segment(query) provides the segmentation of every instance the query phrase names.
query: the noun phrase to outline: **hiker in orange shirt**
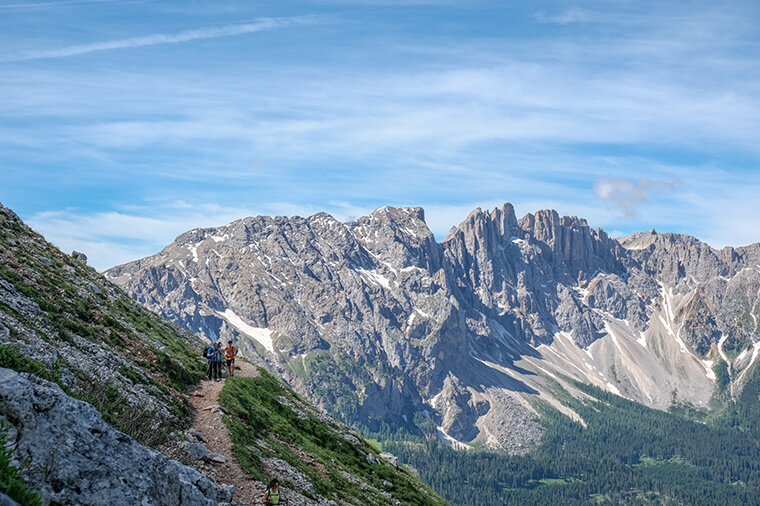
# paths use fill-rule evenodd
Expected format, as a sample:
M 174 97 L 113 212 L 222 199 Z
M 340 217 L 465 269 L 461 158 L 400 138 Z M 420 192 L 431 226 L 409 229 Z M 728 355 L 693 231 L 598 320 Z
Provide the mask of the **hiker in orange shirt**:
M 227 346 L 223 348 L 224 354 L 225 354 L 226 364 L 230 376 L 234 376 L 234 361 L 235 357 L 238 352 L 238 348 L 234 346 L 232 341 L 230 340 Z

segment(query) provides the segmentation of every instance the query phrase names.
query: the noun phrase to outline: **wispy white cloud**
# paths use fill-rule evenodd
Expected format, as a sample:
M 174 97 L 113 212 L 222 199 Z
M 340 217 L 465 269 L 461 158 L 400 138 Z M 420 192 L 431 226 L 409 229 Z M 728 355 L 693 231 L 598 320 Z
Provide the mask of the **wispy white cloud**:
M 675 181 L 664 181 L 641 178 L 637 181 L 608 176 L 597 181 L 594 185 L 594 192 L 601 200 L 614 202 L 625 218 L 630 219 L 638 217 L 638 209 L 640 205 L 647 202 L 658 194 L 676 192 L 679 186 Z
M 760 191 L 760 180 L 752 171 L 760 154 L 760 75 L 756 40 L 746 36 L 748 18 L 721 9 L 675 9 L 657 3 L 654 8 L 572 9 L 545 14 L 544 22 L 567 25 L 539 27 L 546 37 L 494 36 L 449 39 L 447 34 L 418 31 L 403 41 L 385 30 L 366 39 L 331 29 L 323 47 L 318 34 L 283 32 L 279 48 L 250 55 L 233 40 L 209 62 L 188 66 L 165 59 L 95 68 L 87 62 L 33 62 L 10 65 L 14 72 L 0 72 L 0 152 L 0 171 L 28 170 L 18 188 L 46 167 L 39 185 L 119 188 L 120 195 L 103 190 L 100 205 L 116 214 L 84 210 L 32 217 L 57 241 L 78 241 L 102 268 L 156 251 L 183 231 L 198 226 L 219 224 L 250 214 L 308 215 L 324 210 L 346 220 L 382 205 L 423 205 L 432 231 L 440 238 L 475 207 L 489 208 L 511 200 L 520 214 L 546 208 L 587 218 L 591 224 L 629 233 L 637 228 L 688 232 L 719 244 L 735 244 L 760 239 L 760 231 L 747 219 Z M 284 25 L 267 25 L 266 20 L 38 51 L 36 57 L 47 58 L 242 34 L 250 29 L 273 30 L 308 18 L 275 18 Z M 154 186 L 159 193 L 171 188 L 191 202 L 229 202 L 229 208 L 198 211 L 143 201 L 135 210 L 117 204 L 142 198 Z M 720 192 L 735 196 L 718 213 L 702 206 Z M 740 175 L 715 181 L 709 172 L 736 166 Z M 675 180 L 689 182 L 674 192 L 666 186 Z M 199 182 L 214 189 L 198 197 Z M 373 30 L 364 16 L 361 32 Z M 662 192 L 648 183 L 663 182 Z M 745 185 L 756 191 L 736 192 Z
M 92 4 L 99 4 L 116 3 L 124 0 L 60 0 L 62 1 L 44 2 L 32 2 L 0 5 L 0 10 L 16 10 L 39 9 L 74 6 Z
M 594 14 L 586 10 L 576 8 L 572 8 L 560 12 L 552 13 L 541 11 L 536 13 L 535 17 L 539 22 L 546 23 L 563 25 L 577 23 L 587 23 L 599 19 Z
M 697 90 L 685 82 L 667 81 L 639 69 L 621 70 L 610 76 L 590 79 L 581 70 L 558 65 L 539 65 L 504 59 L 494 67 L 412 72 L 407 75 L 373 74 L 360 77 L 308 68 L 301 70 L 302 79 L 295 84 L 263 68 L 266 79 L 249 76 L 245 82 L 255 93 L 218 79 L 204 85 L 152 84 L 160 80 L 146 76 L 132 83 L 137 90 L 152 85 L 154 92 L 142 98 L 136 106 L 174 113 L 165 117 L 147 117 L 130 120 L 85 122 L 67 128 L 66 136 L 105 149 L 135 149 L 148 145 L 180 145 L 199 140 L 227 140 L 245 144 L 260 151 L 310 159 L 343 153 L 365 156 L 396 149 L 445 154 L 482 143 L 535 142 L 588 143 L 650 143 L 700 149 L 707 141 L 725 143 L 756 151 L 760 119 L 751 112 L 760 107 L 760 96 L 750 91 Z M 89 101 L 84 92 L 73 90 L 86 110 Z
M 168 34 L 155 34 L 144 36 L 104 41 L 87 44 L 65 46 L 60 48 L 26 51 L 1 57 L 0 62 L 7 62 L 68 57 L 78 55 L 118 49 L 135 48 L 165 44 L 174 44 L 198 40 L 235 36 L 276 29 L 315 22 L 317 18 L 310 16 L 301 16 L 299 17 L 275 18 L 262 18 L 254 22 L 205 27 Z

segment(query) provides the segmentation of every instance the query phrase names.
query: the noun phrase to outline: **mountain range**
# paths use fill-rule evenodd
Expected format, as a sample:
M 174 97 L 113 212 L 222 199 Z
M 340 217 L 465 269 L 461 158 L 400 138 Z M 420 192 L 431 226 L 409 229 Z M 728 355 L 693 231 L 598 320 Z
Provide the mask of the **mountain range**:
M 344 224 L 324 212 L 308 217 L 247 217 L 219 227 L 189 230 L 155 255 L 109 269 L 104 275 L 145 307 L 188 330 L 212 340 L 235 339 L 245 355 L 259 361 L 303 395 L 345 421 L 376 430 L 386 425 L 408 428 L 432 423 L 441 438 L 458 449 L 482 445 L 521 454 L 538 444 L 545 429 L 543 405 L 550 406 L 581 424 L 586 422 L 564 395 L 582 399 L 586 395 L 578 383 L 594 386 L 652 408 L 708 411 L 717 397 L 735 398 L 741 394 L 760 353 L 760 244 L 717 250 L 691 236 L 650 231 L 615 239 L 581 219 L 543 210 L 517 218 L 511 204 L 488 211 L 476 209 L 439 243 L 427 226 L 422 208 L 383 208 Z

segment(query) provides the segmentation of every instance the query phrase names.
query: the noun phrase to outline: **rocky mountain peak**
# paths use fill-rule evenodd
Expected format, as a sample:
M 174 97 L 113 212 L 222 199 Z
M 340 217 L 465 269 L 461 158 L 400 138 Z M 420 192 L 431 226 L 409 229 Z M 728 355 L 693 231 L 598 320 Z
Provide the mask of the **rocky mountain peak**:
M 425 222 L 424 208 L 420 207 L 400 207 L 384 206 L 376 209 L 367 216 L 383 220 L 397 221 L 401 222 L 409 220 Z
M 629 250 L 639 250 L 648 248 L 651 245 L 657 240 L 658 235 L 654 228 L 644 232 L 639 232 L 626 236 L 618 238 L 617 241 L 625 248 Z
M 179 235 L 174 239 L 173 243 L 185 244 L 199 241 L 205 239 L 206 229 L 196 228 L 183 233 Z
M 440 252 L 434 237 L 424 220 L 424 211 L 419 207 L 394 208 L 387 206 L 377 209 L 368 215 L 346 224 L 346 228 L 351 232 L 356 239 L 380 265 L 384 265 L 392 270 L 406 269 L 415 267 L 434 272 L 440 268 Z
M 511 269 L 506 269 L 503 260 L 509 257 L 520 257 L 521 234 L 518 228 L 513 206 L 506 202 L 502 207 L 485 212 L 480 208 L 473 210 L 461 224 L 452 228 L 442 244 L 456 277 L 466 276 L 474 284 L 485 284 L 489 290 L 500 284 L 502 279 L 509 279 L 511 285 L 517 274 Z
M 568 279 L 591 278 L 596 272 L 620 272 L 622 268 L 619 259 L 622 256 L 620 246 L 601 229 L 592 229 L 585 219 L 572 216 L 560 216 L 555 210 L 542 210 L 532 214 L 527 214 L 518 221 L 519 228 L 538 242 L 542 250 L 549 255 L 549 261 L 555 265 L 555 272 L 559 279 Z M 557 271 L 556 267 L 561 265 L 566 272 Z
M 625 237 L 617 241 L 628 250 L 628 259 L 641 263 L 643 268 L 652 274 L 657 273 L 658 279 L 663 283 L 670 286 L 677 286 L 682 280 L 691 279 L 701 282 L 705 281 L 717 275 L 726 275 L 728 271 L 727 266 L 719 259 L 718 252 L 705 243 L 692 236 L 672 233 L 659 233 L 650 231 Z
M 733 272 L 746 266 L 760 265 L 760 242 L 746 246 L 736 248 L 728 246 L 723 248 L 719 253 L 721 260 L 730 266 Z
M 498 237 L 500 243 L 504 238 L 509 239 L 512 237 L 512 233 L 517 229 L 517 220 L 513 206 L 509 203 L 505 203 L 501 208 L 495 208 L 491 210 L 484 211 L 479 207 L 472 211 L 459 226 L 452 228 L 444 241 L 445 242 L 452 238 L 457 232 L 461 232 L 471 244 L 476 240 L 482 243 L 491 242 Z

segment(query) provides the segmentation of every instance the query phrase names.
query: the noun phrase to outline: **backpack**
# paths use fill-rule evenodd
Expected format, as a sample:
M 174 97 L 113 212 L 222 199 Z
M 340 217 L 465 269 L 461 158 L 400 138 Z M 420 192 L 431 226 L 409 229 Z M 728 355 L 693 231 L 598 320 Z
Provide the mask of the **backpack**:
M 208 359 L 210 354 L 209 355 L 209 351 L 211 348 L 207 346 L 208 347 L 204 347 L 202 352 L 202 356 L 204 359 Z
M 273 503 L 271 500 L 273 495 L 271 490 L 268 486 L 265 493 L 265 495 L 268 499 L 265 503 L 266 506 L 268 506 L 276 504 L 281 504 L 280 499 L 280 492 L 279 488 L 274 493 L 276 497 L 277 503 Z

